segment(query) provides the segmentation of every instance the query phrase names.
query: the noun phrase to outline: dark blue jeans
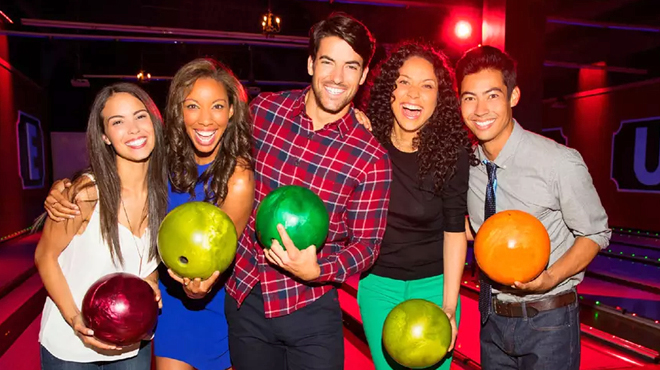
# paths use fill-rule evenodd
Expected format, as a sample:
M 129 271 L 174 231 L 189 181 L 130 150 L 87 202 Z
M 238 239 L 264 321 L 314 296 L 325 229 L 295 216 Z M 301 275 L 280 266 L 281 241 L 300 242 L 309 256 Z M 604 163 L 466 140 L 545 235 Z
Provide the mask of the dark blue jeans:
M 42 370 L 150 370 L 151 366 L 152 350 L 152 341 L 144 342 L 137 355 L 134 357 L 116 361 L 108 361 L 88 363 L 81 363 L 62 360 L 52 355 L 48 350 L 41 346 L 41 364 Z
M 260 284 L 257 284 L 247 296 L 239 309 L 236 301 L 228 294 L 225 300 L 225 311 L 229 326 L 229 347 L 233 368 L 244 370 L 342 370 L 344 366 L 344 345 L 342 315 L 336 289 L 331 290 L 312 303 L 288 315 L 267 319 L 264 312 L 264 304 Z
M 551 310 L 539 312 L 535 317 L 512 318 L 491 314 L 486 322 L 481 328 L 480 340 L 481 344 L 481 365 L 483 370 L 529 369 L 538 370 L 578 370 L 580 363 L 580 342 L 579 305 L 577 300 L 570 305 Z

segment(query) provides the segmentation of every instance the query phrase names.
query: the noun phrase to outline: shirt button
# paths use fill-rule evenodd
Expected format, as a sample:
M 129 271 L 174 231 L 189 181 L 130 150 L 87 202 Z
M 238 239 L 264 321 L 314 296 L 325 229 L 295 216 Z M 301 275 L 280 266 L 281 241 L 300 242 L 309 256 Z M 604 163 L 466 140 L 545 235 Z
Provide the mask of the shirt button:
M 295 164 L 298 165 L 300 164 L 300 159 L 296 159 Z

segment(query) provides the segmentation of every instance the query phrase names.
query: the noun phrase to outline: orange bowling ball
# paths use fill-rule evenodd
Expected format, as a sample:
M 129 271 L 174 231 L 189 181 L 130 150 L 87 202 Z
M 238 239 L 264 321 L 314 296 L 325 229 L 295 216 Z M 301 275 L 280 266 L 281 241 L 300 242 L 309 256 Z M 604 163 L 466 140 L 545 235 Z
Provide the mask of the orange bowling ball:
M 492 280 L 503 285 L 510 286 L 516 281 L 526 283 L 537 277 L 547 266 L 550 254 L 550 238 L 543 224 L 535 217 L 528 213 L 517 210 L 505 210 L 497 213 L 486 220 L 480 228 L 474 240 L 474 248 L 475 258 L 480 269 Z

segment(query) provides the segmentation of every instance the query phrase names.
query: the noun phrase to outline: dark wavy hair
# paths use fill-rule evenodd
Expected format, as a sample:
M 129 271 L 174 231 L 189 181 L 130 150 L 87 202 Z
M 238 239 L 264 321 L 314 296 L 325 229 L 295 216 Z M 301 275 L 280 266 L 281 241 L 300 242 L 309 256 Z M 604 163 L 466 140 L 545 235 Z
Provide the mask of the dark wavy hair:
M 470 164 L 478 163 L 473 151 L 473 143 L 461 118 L 454 74 L 447 57 L 430 45 L 411 41 L 407 41 L 394 48 L 389 56 L 379 64 L 369 83 L 365 96 L 368 102 L 366 112 L 371 121 L 373 134 L 383 144 L 391 143 L 391 135 L 395 118 L 391 105 L 394 98 L 393 92 L 396 88 L 396 82 L 399 77 L 399 70 L 407 59 L 414 56 L 423 58 L 432 64 L 438 81 L 437 105 L 432 115 L 413 141 L 413 146 L 418 149 L 419 177 L 420 184 L 429 175 L 433 176 L 433 183 L 436 193 L 440 192 L 445 181 L 455 173 L 459 151 L 464 150 L 470 154 Z
M 309 32 L 309 37 L 308 52 L 313 61 L 316 57 L 320 43 L 323 38 L 333 36 L 338 37 L 347 42 L 352 48 L 363 60 L 362 69 L 368 67 L 374 54 L 375 50 L 376 41 L 374 37 L 364 24 L 346 13 L 340 12 L 334 12 L 325 19 L 312 26 Z
M 117 93 L 129 93 L 143 103 L 153 123 L 155 142 L 154 148 L 149 159 L 147 182 L 148 187 L 146 208 L 143 213 L 148 219 L 148 224 L 151 242 L 149 252 L 149 258 L 158 258 L 156 242 L 160 224 L 166 213 L 167 207 L 167 182 L 165 158 L 165 139 L 161 115 L 155 104 L 148 94 L 142 88 L 130 83 L 117 83 L 103 88 L 97 95 L 92 106 L 88 121 L 86 137 L 88 154 L 90 161 L 90 168 L 74 177 L 73 184 L 77 183 L 78 178 L 85 173 L 92 173 L 98 190 L 101 231 L 103 240 L 109 245 L 111 256 L 116 257 L 123 266 L 123 258 L 119 242 L 118 222 L 121 203 L 121 182 L 117 171 L 116 160 L 117 155 L 112 145 L 106 145 L 102 138 L 105 131 L 104 119 L 102 112 L 108 99 Z M 84 188 L 74 188 L 71 199 L 80 191 Z M 138 225 L 143 224 L 141 219 Z
M 252 170 L 252 126 L 246 91 L 230 69 L 217 61 L 205 58 L 200 58 L 187 63 L 176 73 L 170 86 L 167 102 L 165 122 L 168 140 L 167 153 L 170 183 L 174 191 L 191 194 L 191 200 L 195 197 L 195 186 L 199 183 L 204 183 L 205 201 L 222 206 L 228 192 L 228 182 L 237 164 Z M 208 169 L 203 174 L 198 174 L 194 153 L 194 146 L 186 131 L 182 113 L 183 103 L 198 78 L 210 78 L 222 84 L 228 93 L 229 104 L 233 107 L 234 112 L 220 140 L 218 153 Z

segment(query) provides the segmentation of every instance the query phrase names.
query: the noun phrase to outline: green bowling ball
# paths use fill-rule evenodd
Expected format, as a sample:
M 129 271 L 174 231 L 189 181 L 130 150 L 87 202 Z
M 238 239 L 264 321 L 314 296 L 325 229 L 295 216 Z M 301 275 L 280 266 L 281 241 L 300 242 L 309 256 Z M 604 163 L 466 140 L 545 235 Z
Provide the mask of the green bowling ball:
M 329 215 L 323 202 L 314 192 L 307 188 L 294 185 L 290 185 L 277 188 L 266 196 L 260 204 L 257 210 L 255 223 L 256 237 L 263 247 L 270 248 L 274 238 L 285 248 L 277 229 L 277 224 L 282 224 L 296 247 L 301 250 L 313 245 L 319 250 L 324 245 L 329 229 Z
M 416 369 L 429 367 L 438 363 L 446 354 L 451 343 L 452 328 L 448 318 L 444 311 L 437 305 L 429 301 L 421 299 L 409 299 L 396 306 L 387 316 L 384 324 L 382 337 L 384 346 L 388 354 L 398 363 L 405 367 Z
M 209 203 L 196 201 L 183 204 L 175 208 L 168 213 L 160 225 L 158 236 L 158 250 L 163 263 L 176 274 L 182 277 L 206 279 L 212 275 L 214 271 L 224 272 L 232 263 L 237 249 L 237 235 L 235 227 L 230 217 L 218 207 Z

